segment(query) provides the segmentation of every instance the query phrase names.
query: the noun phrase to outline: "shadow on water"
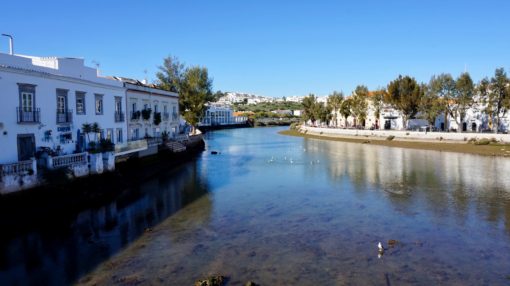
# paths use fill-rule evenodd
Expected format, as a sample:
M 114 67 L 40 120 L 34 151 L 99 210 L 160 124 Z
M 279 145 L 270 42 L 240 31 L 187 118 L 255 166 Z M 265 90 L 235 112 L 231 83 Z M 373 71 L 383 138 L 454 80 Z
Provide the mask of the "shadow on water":
M 163 172 L 157 176 L 127 190 L 113 200 L 103 205 L 85 210 L 79 213 L 63 215 L 42 226 L 36 225 L 31 229 L 9 231 L 8 226 L 16 225 L 18 218 L 14 216 L 0 218 L 0 280 L 2 285 L 68 285 L 90 271 L 96 266 L 121 250 L 153 227 L 185 206 L 201 197 L 208 192 L 207 182 L 203 181 L 197 169 L 197 162 L 190 162 L 176 169 Z M 20 219 L 22 224 L 27 219 Z

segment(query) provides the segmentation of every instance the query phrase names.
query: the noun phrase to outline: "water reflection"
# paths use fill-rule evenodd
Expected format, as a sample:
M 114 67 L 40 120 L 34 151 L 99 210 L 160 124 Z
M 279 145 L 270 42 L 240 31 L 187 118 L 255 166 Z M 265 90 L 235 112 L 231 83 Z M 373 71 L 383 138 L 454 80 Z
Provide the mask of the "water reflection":
M 410 212 L 409 208 L 414 208 L 414 204 L 418 201 L 431 209 L 430 213 L 438 218 L 442 217 L 445 212 L 452 211 L 461 224 L 468 216 L 470 211 L 474 210 L 490 221 L 496 221 L 503 220 L 507 230 L 510 235 L 510 178 L 507 174 L 510 169 L 510 161 L 506 158 L 494 158 L 446 152 L 436 152 L 416 150 L 314 140 L 306 140 L 304 144 L 308 150 L 321 154 L 326 150 L 330 159 L 329 173 L 333 181 L 346 177 L 350 178 L 358 191 L 377 190 L 387 192 L 389 201 Z
M 66 285 L 92 269 L 98 264 L 114 254 L 136 239 L 142 234 L 151 230 L 154 226 L 186 205 L 194 201 L 207 193 L 207 184 L 200 175 L 196 162 L 191 162 L 173 171 L 166 172 L 124 193 L 114 201 L 98 208 L 86 210 L 76 215 L 75 219 L 62 218 L 65 222 L 72 221 L 67 227 L 38 230 L 23 234 L 18 234 L 14 237 L 2 230 L 0 250 L 0 280 L 2 285 Z M 206 197 L 203 201 L 203 217 L 205 221 L 211 210 L 210 202 Z M 61 221 L 54 224 L 61 225 Z M 8 218 L 12 220 L 17 218 Z

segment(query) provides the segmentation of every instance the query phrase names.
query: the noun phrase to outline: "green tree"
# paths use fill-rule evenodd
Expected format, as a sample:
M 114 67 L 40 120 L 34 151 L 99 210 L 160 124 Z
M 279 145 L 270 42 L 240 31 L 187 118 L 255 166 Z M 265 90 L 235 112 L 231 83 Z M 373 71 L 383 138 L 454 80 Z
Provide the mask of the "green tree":
M 164 90 L 175 92 L 179 93 L 183 79 L 185 70 L 184 64 L 180 62 L 178 58 L 170 56 L 166 58 L 165 57 L 163 65 L 159 67 L 159 72 L 156 73 L 158 87 Z
M 82 126 L 82 132 L 86 135 L 87 139 L 87 143 L 90 142 L 90 138 L 89 135 L 92 131 L 92 125 L 89 123 L 83 123 Z
M 358 85 L 355 90 L 352 96 L 352 103 L 351 108 L 352 114 L 357 120 L 357 125 L 362 125 L 364 126 L 367 115 L 368 107 L 368 89 L 366 86 L 362 85 Z
M 467 110 L 473 106 L 474 102 L 474 92 L 475 90 L 473 82 L 468 72 L 461 74 L 456 81 L 455 87 L 456 91 L 454 95 L 455 97 L 455 103 L 450 107 L 451 115 L 455 120 L 458 126 L 458 132 L 460 132 L 464 129 L 462 127 L 466 118 Z
M 318 119 L 317 112 L 317 99 L 314 94 L 310 94 L 304 98 L 302 102 L 303 110 L 302 118 L 306 121 L 310 120 L 314 126 L 317 119 Z
M 419 109 L 420 102 L 423 95 L 423 91 L 421 87 L 414 78 L 408 76 L 404 76 L 399 75 L 399 77 L 393 81 L 390 82 L 387 88 L 388 96 L 390 102 L 394 107 L 402 112 L 403 116 L 403 121 L 404 129 L 407 128 L 407 121 L 412 118 L 416 115 Z
M 510 80 L 507 75 L 503 68 L 499 68 L 495 70 L 495 75 L 491 78 L 487 94 L 486 103 L 492 112 L 494 120 L 493 132 L 497 133 L 501 123 L 501 117 L 505 116 L 510 108 Z
M 347 122 L 348 117 L 352 114 L 351 110 L 352 102 L 352 98 L 346 98 L 342 103 L 340 107 L 340 115 L 341 113 L 345 120 L 345 127 L 348 127 L 348 120 Z
M 374 111 L 374 115 L 376 118 L 376 122 L 378 126 L 378 128 L 380 128 L 380 124 L 379 122 L 381 114 L 381 112 L 384 106 L 384 102 L 386 97 L 386 90 L 382 88 L 379 88 L 379 89 L 373 92 L 373 95 L 370 99 L 372 103 L 372 107 Z
M 432 130 L 432 126 L 434 126 L 436 119 L 444 110 L 444 104 L 441 98 L 438 97 L 436 93 L 430 91 L 427 85 L 423 85 L 422 88 L 424 93 L 421 99 L 419 110 L 421 117 L 427 121 L 429 125 L 429 129 Z
M 327 105 L 325 105 L 321 103 L 317 103 L 316 107 L 318 116 L 319 120 L 320 118 L 321 123 L 326 123 L 326 125 L 329 125 L 329 121 L 331 120 L 332 115 L 331 113 L 332 109 Z
M 343 100 L 344 96 L 342 92 L 333 91 L 333 93 L 328 96 L 327 102 L 327 106 L 332 110 L 333 114 L 333 118 L 334 126 L 338 128 L 338 123 L 337 116 Z
M 207 107 L 206 103 L 212 99 L 212 81 L 209 77 L 207 68 L 195 66 L 186 69 L 184 73 L 180 89 L 179 100 L 179 105 L 180 111 L 185 120 L 192 126 L 192 133 L 195 134 L 197 125 L 202 117 Z
M 429 87 L 430 91 L 443 100 L 440 101 L 444 103 L 444 121 L 445 129 L 447 130 L 449 129 L 448 122 L 448 116 L 454 114 L 453 109 L 456 103 L 455 99 L 456 89 L 456 84 L 454 78 L 449 74 L 441 74 L 438 76 L 434 75 L 431 79 L 429 83 Z
M 480 96 L 481 103 L 482 102 L 485 106 L 486 107 L 482 110 L 488 117 L 489 128 L 492 128 L 492 123 L 494 119 L 494 112 L 493 110 L 494 106 L 492 102 L 492 97 L 489 97 L 489 94 L 490 82 L 488 78 L 483 78 L 478 85 L 477 90 Z

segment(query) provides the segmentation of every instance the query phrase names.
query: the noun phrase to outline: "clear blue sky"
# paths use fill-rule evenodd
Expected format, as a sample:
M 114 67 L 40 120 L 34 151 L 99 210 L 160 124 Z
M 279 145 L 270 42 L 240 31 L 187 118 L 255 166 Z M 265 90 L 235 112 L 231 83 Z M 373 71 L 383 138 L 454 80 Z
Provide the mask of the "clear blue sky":
M 0 32 L 13 34 L 15 38 L 15 52 L 28 55 L 82 57 L 93 67 L 92 60 L 99 62 L 102 74 L 123 76 L 143 79 L 146 68 L 148 80 L 154 80 L 157 69 L 165 56 L 172 55 L 189 65 L 206 66 L 214 80 L 214 90 L 248 92 L 269 96 L 305 95 L 312 92 L 318 95 L 325 95 L 336 89 L 349 93 L 359 84 L 365 84 L 371 89 L 383 86 L 400 74 L 408 74 L 420 81 L 428 81 L 432 75 L 447 72 L 457 77 L 466 67 L 475 81 L 493 74 L 496 67 L 510 68 L 510 0 L 460 1 L 415 1 L 411 0 L 391 1 L 220 1 L 185 1 L 16 1 L 2 1 L 0 16 Z M 3 36 L 0 42 L 0 52 L 8 52 L 8 40 Z

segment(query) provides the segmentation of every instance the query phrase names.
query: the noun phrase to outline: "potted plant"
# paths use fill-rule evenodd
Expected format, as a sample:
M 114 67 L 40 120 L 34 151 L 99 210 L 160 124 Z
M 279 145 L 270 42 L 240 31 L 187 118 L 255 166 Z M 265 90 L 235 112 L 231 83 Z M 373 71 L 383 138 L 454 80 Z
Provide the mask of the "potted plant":
M 155 112 L 154 115 L 153 123 L 156 125 L 159 125 L 161 122 L 162 121 L 161 116 L 161 112 Z
M 145 120 L 149 120 L 151 115 L 152 110 L 149 108 L 145 109 L 144 108 L 141 112 L 142 118 Z

